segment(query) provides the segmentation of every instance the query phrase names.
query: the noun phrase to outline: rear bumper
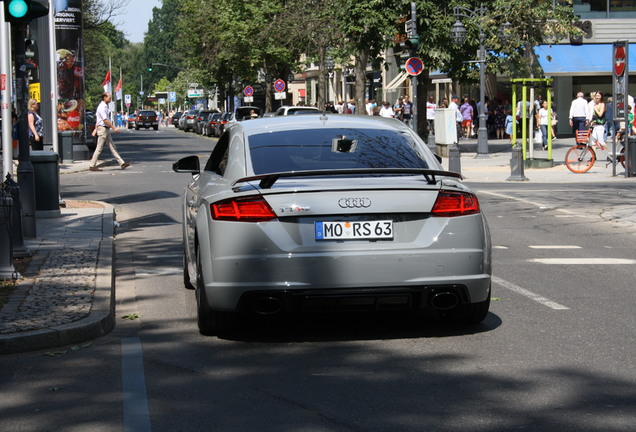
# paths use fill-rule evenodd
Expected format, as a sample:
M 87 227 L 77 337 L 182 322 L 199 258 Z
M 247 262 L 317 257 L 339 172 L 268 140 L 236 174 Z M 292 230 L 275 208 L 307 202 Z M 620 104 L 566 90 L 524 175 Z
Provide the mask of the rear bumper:
M 378 287 L 370 289 L 342 289 L 308 290 L 254 291 L 243 293 L 235 310 L 242 312 L 264 314 L 272 314 L 282 312 L 311 313 L 343 312 L 392 311 L 416 311 L 426 309 L 439 309 L 444 304 L 436 301 L 441 295 L 450 296 L 456 300 L 458 304 L 467 304 L 486 300 L 490 283 L 490 278 L 482 281 L 480 289 L 473 284 L 471 290 L 466 285 L 454 284 L 427 285 L 415 287 Z M 474 296 L 479 294 L 481 298 L 477 299 L 471 298 L 471 291 Z

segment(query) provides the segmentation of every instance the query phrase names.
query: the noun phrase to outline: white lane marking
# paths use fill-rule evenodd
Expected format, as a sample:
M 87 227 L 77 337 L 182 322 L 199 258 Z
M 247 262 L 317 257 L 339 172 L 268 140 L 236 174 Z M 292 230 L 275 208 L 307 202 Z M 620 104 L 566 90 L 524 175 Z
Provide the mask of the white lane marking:
M 158 259 L 170 258 L 181 257 L 184 255 L 182 254 L 150 254 L 146 256 L 146 258 L 151 259 L 155 259 L 160 258 Z
M 493 246 L 493 249 L 501 249 L 505 250 L 510 249 L 506 246 L 495 246 L 497 245 Z
M 581 246 L 567 245 L 530 245 L 529 248 L 536 249 L 579 249 L 583 248 Z
M 492 281 L 503 287 L 522 295 L 527 297 L 543 305 L 556 310 L 569 310 L 569 308 L 532 292 L 513 283 L 494 276 L 491 276 Z
M 135 276 L 146 276 L 167 275 L 180 274 L 183 270 L 182 268 L 164 267 L 165 268 L 149 269 L 135 269 Z
M 636 260 L 631 259 L 609 258 L 537 258 L 528 260 L 531 262 L 552 265 L 631 265 L 636 264 Z
M 123 424 L 125 432 L 150 432 L 151 428 L 146 388 L 142 347 L 139 338 L 125 338 L 121 340 L 122 346 L 122 375 L 123 409 Z

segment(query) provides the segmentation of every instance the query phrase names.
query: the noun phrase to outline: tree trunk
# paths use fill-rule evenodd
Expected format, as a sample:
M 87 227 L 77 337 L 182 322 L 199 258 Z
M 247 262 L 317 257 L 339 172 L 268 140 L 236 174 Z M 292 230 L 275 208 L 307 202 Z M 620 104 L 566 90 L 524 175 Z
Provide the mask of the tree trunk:
M 355 72 L 355 89 L 354 89 L 356 109 L 355 114 L 366 114 L 365 93 L 366 69 L 368 61 L 368 55 L 364 52 L 360 52 L 356 55 Z

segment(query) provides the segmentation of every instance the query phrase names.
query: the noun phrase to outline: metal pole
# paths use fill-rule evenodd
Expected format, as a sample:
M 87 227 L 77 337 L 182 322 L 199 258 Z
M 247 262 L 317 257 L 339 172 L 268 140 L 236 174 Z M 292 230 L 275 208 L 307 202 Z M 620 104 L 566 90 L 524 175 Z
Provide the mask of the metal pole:
M 4 8 L 0 8 L 0 67 L 1 91 L 0 95 L 1 109 L 1 116 L 4 120 L 4 127 L 2 130 L 3 166 L 2 179 L 8 174 L 13 174 L 13 150 L 12 146 L 13 142 L 12 111 L 11 107 L 12 95 L 11 45 L 10 30 L 10 25 L 4 22 Z
M 17 172 L 18 183 L 20 188 L 21 197 L 24 237 L 29 238 L 36 238 L 35 195 L 34 169 L 30 159 L 30 151 L 28 139 L 28 88 L 25 55 L 25 49 L 26 23 L 12 23 L 13 34 L 12 40 L 14 47 L 16 70 L 16 100 L 18 109 L 19 161 Z
M 418 81 L 417 76 L 413 76 L 411 80 L 413 101 L 412 102 L 412 108 L 411 112 L 412 122 L 412 129 L 418 134 L 418 117 L 417 112 L 418 100 L 417 91 Z M 417 29 L 416 6 L 416 2 L 411 2 L 412 36 L 417 36 Z
M 475 158 L 488 158 L 489 149 L 488 148 L 488 135 L 486 123 L 485 104 L 485 71 L 486 67 L 485 48 L 485 36 L 483 30 L 483 19 L 485 10 L 482 3 L 479 10 L 480 16 L 479 32 L 480 30 L 479 39 L 480 44 L 479 53 L 479 65 L 480 69 L 479 73 L 480 79 L 480 98 L 479 117 L 478 140 L 477 154 Z

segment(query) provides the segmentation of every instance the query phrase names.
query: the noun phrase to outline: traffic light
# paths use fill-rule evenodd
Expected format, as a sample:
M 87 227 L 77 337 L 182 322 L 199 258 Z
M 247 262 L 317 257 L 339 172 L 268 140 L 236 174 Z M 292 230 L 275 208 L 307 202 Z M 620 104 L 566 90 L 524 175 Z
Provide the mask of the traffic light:
M 47 15 L 49 12 L 48 0 L 4 0 L 5 22 L 18 23 L 28 22 L 34 19 Z
M 398 43 L 394 47 L 394 52 L 395 60 L 397 65 L 401 70 L 405 70 L 405 63 L 409 58 L 417 56 L 417 49 L 419 46 L 419 36 L 411 36 Z
M 153 66 L 150 62 L 147 67 L 148 72 L 152 72 L 153 70 Z
M 411 37 L 403 42 L 405 48 L 409 50 L 414 56 L 417 54 L 417 49 L 419 46 L 420 40 L 419 36 L 416 35 Z

